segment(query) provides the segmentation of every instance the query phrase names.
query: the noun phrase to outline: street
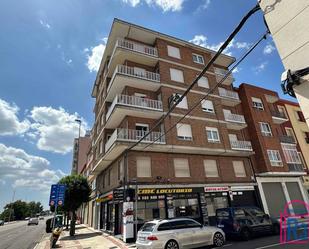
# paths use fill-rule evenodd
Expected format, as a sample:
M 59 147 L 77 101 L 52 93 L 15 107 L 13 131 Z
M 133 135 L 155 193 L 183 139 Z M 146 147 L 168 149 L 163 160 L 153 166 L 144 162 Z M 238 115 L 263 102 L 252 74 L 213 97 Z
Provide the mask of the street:
M 40 240 L 45 233 L 45 220 L 40 220 L 38 225 L 34 225 L 28 226 L 26 221 L 21 221 L 9 224 L 5 224 L 5 225 L 0 227 L 0 249 L 33 249 Z

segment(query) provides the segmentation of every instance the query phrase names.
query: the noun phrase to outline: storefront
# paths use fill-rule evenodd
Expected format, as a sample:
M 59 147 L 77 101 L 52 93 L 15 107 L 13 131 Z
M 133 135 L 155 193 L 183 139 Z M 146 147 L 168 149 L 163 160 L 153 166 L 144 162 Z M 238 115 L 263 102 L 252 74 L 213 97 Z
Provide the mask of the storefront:
M 113 202 L 113 197 L 112 193 L 108 193 L 110 194 L 96 198 L 96 202 L 101 204 L 99 206 L 100 212 L 99 229 L 111 232 L 112 233 L 114 233 L 114 216 L 115 212 Z

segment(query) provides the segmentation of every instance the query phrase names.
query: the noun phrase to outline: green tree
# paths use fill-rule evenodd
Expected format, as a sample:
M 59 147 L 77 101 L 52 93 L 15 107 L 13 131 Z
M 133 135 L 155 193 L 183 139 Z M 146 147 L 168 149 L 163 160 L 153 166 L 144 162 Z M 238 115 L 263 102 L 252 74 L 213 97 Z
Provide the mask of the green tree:
M 10 217 L 8 217 L 8 219 L 13 220 L 23 220 L 28 214 L 28 205 L 26 202 L 19 200 L 18 200 L 13 203 L 11 203 L 7 204 L 4 208 L 4 212 L 8 213 Z
M 88 183 L 86 178 L 80 175 L 68 175 L 70 176 L 63 177 L 59 182 L 59 184 L 65 184 L 66 186 L 65 199 L 63 209 L 64 211 L 72 213 L 72 217 L 70 227 L 70 236 L 74 236 L 75 232 L 76 214 L 77 209 L 84 203 L 89 201 L 89 198 L 91 193 L 91 189 Z

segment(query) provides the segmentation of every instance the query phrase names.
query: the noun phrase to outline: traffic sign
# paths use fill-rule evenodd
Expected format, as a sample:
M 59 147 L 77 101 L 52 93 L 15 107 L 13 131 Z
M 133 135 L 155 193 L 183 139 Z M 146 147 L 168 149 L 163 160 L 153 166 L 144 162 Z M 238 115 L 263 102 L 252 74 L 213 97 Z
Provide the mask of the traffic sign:
M 60 206 L 64 204 L 65 195 L 65 191 L 66 187 L 64 184 L 53 184 L 51 187 L 50 197 L 49 204 L 51 206 L 57 205 Z

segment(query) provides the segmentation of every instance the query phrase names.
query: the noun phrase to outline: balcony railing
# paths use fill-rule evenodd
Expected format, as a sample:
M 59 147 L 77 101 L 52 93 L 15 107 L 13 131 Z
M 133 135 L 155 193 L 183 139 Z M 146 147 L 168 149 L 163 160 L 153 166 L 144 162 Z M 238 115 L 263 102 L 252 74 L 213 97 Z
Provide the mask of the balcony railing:
M 218 88 L 219 90 L 219 95 L 222 97 L 231 99 L 235 100 L 239 100 L 239 98 L 238 93 L 233 91 L 227 90 L 223 88 Z
M 283 119 L 287 119 L 286 115 L 283 113 L 275 110 L 271 110 L 272 117 L 280 118 Z
M 296 142 L 294 138 L 295 137 L 289 136 L 283 135 L 285 136 L 279 136 L 280 142 L 283 143 L 295 144 Z
M 138 130 L 134 130 L 121 128 L 117 128 L 113 133 L 109 140 L 107 142 L 105 146 L 105 151 L 108 151 L 111 146 L 117 141 L 130 142 L 135 142 L 142 138 L 146 133 L 145 131 Z M 144 143 L 151 143 L 153 142 L 157 144 L 165 144 L 165 136 L 160 132 L 151 132 L 151 133 L 141 141 Z
M 253 151 L 252 146 L 250 141 L 244 141 L 234 140 L 230 140 L 231 148 L 234 150 Z
M 117 65 L 117 66 L 114 72 L 113 79 L 116 74 L 120 74 L 134 77 L 147 80 L 156 82 L 160 82 L 160 74 L 147 71 L 140 71 L 133 67 L 129 67 L 124 65 Z
M 288 163 L 288 167 L 290 172 L 304 172 L 304 169 L 302 164 L 290 163 Z
M 155 57 L 158 57 L 158 53 L 156 48 L 139 43 L 127 40 L 122 39 L 118 39 L 116 42 L 116 46 L 119 47 L 133 51 L 134 51 L 148 55 Z
M 133 107 L 143 108 L 146 109 L 159 111 L 163 111 L 162 102 L 162 101 L 155 100 L 143 98 L 135 96 L 121 95 L 116 95 L 116 96 L 113 101 L 112 104 L 109 109 L 106 116 L 106 119 L 108 119 L 112 112 L 114 108 L 117 104 L 122 105 Z
M 236 114 L 225 112 L 224 111 L 224 116 L 226 121 L 240 123 L 245 123 L 245 119 L 243 115 Z

